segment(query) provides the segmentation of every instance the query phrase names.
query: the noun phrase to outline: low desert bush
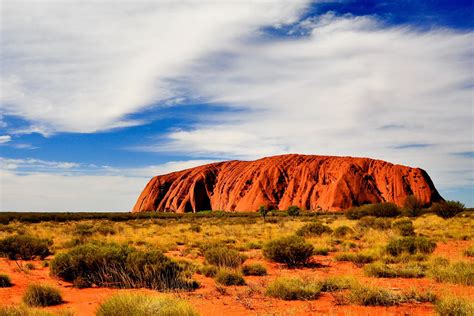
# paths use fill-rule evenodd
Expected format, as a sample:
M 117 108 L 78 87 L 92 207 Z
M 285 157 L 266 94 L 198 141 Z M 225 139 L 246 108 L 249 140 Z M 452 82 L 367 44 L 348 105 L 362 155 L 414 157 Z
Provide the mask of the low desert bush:
M 364 271 L 366 275 L 371 277 L 386 278 L 394 278 L 398 277 L 403 278 L 420 278 L 425 276 L 425 269 L 422 265 L 418 264 L 412 264 L 390 265 L 379 262 L 375 262 L 365 266 Z
M 434 260 L 430 265 L 428 272 L 429 276 L 438 282 L 447 283 L 459 284 L 471 286 L 474 285 L 474 263 L 461 261 L 453 263 L 449 263 L 448 261 L 444 260 Z
M 298 216 L 300 214 L 301 210 L 298 206 L 289 206 L 287 210 L 287 214 L 290 216 Z
M 359 252 L 347 252 L 345 253 L 341 253 L 336 255 L 335 257 L 336 261 L 347 261 L 352 262 L 357 265 L 361 265 L 370 263 L 376 260 L 376 256 L 375 255 L 371 253 Z
M 238 272 L 232 270 L 224 269 L 220 269 L 217 273 L 215 278 L 216 282 L 222 285 L 229 286 L 238 286 L 245 285 L 245 281 L 241 274 Z
M 435 309 L 439 316 L 470 316 L 474 315 L 474 303 L 467 299 L 455 296 L 448 296 L 440 299 L 436 301 L 435 305 Z
M 365 306 L 391 306 L 399 304 L 403 298 L 398 294 L 397 294 L 392 291 L 379 287 L 362 285 L 358 284 L 352 288 L 348 296 L 349 301 L 354 304 Z
M 270 283 L 267 288 L 265 292 L 267 296 L 278 298 L 285 300 L 314 300 L 318 298 L 320 294 L 322 289 L 322 285 L 318 282 L 313 280 L 303 280 L 299 278 L 295 278 L 279 277 Z
M 265 244 L 263 248 L 263 254 L 266 258 L 276 262 L 283 263 L 291 267 L 304 265 L 308 263 L 312 255 L 313 255 L 314 247 L 310 244 L 305 241 L 304 238 L 297 236 L 291 236 L 287 237 L 283 237 L 279 239 L 273 240 Z
M 246 276 L 262 276 L 267 274 L 267 271 L 266 267 L 261 264 L 257 263 L 253 263 L 255 264 L 247 264 L 242 267 L 242 273 Z
M 355 278 L 346 276 L 336 276 L 334 277 L 330 277 L 320 281 L 321 287 L 321 291 L 324 292 L 334 292 L 343 290 L 350 289 L 358 284 L 357 280 Z
M 0 274 L 0 288 L 11 287 L 12 285 L 10 277 L 6 274 Z
M 443 218 L 450 218 L 455 216 L 460 213 L 461 213 L 465 210 L 465 206 L 461 202 L 455 201 L 446 201 L 442 202 L 435 203 L 431 206 L 430 210 L 439 216 Z
M 414 236 L 415 234 L 413 223 L 411 220 L 406 219 L 402 219 L 396 221 L 392 223 L 392 229 L 393 229 L 398 232 L 399 235 L 404 236 Z
M 345 226 L 340 226 L 334 229 L 333 235 L 337 238 L 341 238 L 346 237 L 353 234 L 354 232 L 350 227 L 343 225 Z
M 346 213 L 346 217 L 350 219 L 359 219 L 366 216 L 383 217 L 396 217 L 401 214 L 401 210 L 395 204 L 388 202 L 383 203 L 362 205 L 362 206 L 350 209 Z
M 199 268 L 197 272 L 207 277 L 215 277 L 218 271 L 218 267 L 217 267 L 213 265 L 204 265 Z
M 405 253 L 413 254 L 418 253 L 423 253 L 428 254 L 433 252 L 436 247 L 436 243 L 433 241 L 425 237 L 415 237 L 411 236 L 409 237 L 403 237 L 396 239 L 391 240 L 386 247 L 387 253 L 393 256 L 396 256 Z
M 195 289 L 198 285 L 195 281 L 186 278 L 183 266 L 165 256 L 162 252 L 157 250 L 143 251 L 126 245 L 91 243 L 76 247 L 67 252 L 56 255 L 50 265 L 52 274 L 64 280 L 78 284 L 82 287 L 87 287 L 93 284 L 100 286 L 126 288 L 148 288 L 160 290 L 169 289 Z
M 37 257 L 43 259 L 51 254 L 49 248 L 52 244 L 52 241 L 31 236 L 25 235 L 17 235 L 4 238 L 5 239 L 0 240 L 0 254 L 7 257 L 11 260 L 21 259 L 22 260 L 31 260 Z
M 328 234 L 332 233 L 332 229 L 330 227 L 318 222 L 313 222 L 315 223 L 310 223 L 305 225 L 296 231 L 296 235 L 306 237 L 316 237 L 320 236 L 324 234 Z
M 316 246 L 318 247 L 314 247 L 314 249 L 313 254 L 316 255 L 327 256 L 329 253 L 330 249 L 328 247 L 322 246 Z
M 63 302 L 62 297 L 58 289 L 55 288 L 48 285 L 34 284 L 28 285 L 28 287 L 23 297 L 23 302 L 30 306 L 35 306 L 40 307 L 58 305 Z
M 117 294 L 108 299 L 103 303 L 99 307 L 96 314 L 98 316 L 111 316 L 122 315 L 145 316 L 153 315 L 156 316 L 195 316 L 199 315 L 195 309 L 184 300 L 167 296 L 154 296 L 142 294 L 122 293 L 124 294 Z
M 380 259 L 383 263 L 390 264 L 402 263 L 417 262 L 422 262 L 427 260 L 428 258 L 428 254 L 420 253 L 411 254 L 407 253 L 401 253 L 400 255 L 394 256 L 387 254 L 383 255 Z
M 391 228 L 392 220 L 388 218 L 377 218 L 373 216 L 368 216 L 361 218 L 358 222 L 356 227 L 362 230 L 366 230 L 370 228 L 377 230 L 386 230 Z
M 217 246 L 210 247 L 204 250 L 204 257 L 207 263 L 218 266 L 235 268 L 239 266 L 243 263 L 245 258 L 236 250 L 228 248 L 224 246 L 217 245 Z
M 407 216 L 413 217 L 417 217 L 423 213 L 423 203 L 413 195 L 409 195 L 404 201 L 402 213 Z

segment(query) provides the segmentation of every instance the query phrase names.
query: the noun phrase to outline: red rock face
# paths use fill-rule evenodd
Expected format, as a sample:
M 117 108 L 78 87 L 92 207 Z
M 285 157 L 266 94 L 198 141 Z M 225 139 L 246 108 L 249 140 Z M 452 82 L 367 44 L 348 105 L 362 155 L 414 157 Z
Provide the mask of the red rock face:
M 427 173 L 422 169 L 392 164 L 385 161 L 363 158 L 305 155 L 292 154 L 265 158 L 254 161 L 229 161 L 205 165 L 152 178 L 139 197 L 132 212 L 154 211 L 173 212 L 181 213 L 208 210 L 218 210 L 244 212 L 255 211 L 262 205 L 277 209 L 285 209 L 293 204 L 307 210 L 319 210 L 338 211 L 368 203 L 391 202 L 401 206 L 408 195 L 413 195 L 426 205 L 442 200 Z

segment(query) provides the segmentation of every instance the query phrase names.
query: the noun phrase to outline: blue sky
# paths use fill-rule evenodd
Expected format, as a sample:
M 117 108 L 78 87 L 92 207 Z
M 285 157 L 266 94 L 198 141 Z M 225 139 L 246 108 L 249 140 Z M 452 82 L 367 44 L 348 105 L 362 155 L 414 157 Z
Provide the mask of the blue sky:
M 112 4 L 108 1 L 87 2 L 35 2 L 1 1 L 1 96 L 0 101 L 1 211 L 128 211 L 143 187 L 151 176 L 209 162 L 230 159 L 251 159 L 290 152 L 378 158 L 427 170 L 442 195 L 474 207 L 473 89 L 473 1 L 276 1 L 255 3 L 248 1 L 195 2 L 191 1 L 175 2 L 164 1 Z

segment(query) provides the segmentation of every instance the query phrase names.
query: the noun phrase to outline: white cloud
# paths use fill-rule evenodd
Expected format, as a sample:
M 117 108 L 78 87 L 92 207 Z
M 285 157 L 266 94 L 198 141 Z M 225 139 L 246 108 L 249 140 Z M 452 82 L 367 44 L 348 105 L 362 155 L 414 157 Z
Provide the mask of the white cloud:
M 184 74 L 191 63 L 198 58 L 219 50 L 245 38 L 264 25 L 291 22 L 306 5 L 306 1 L 287 2 L 282 0 L 274 1 L 178 1 L 165 1 L 125 2 L 118 4 L 107 1 L 96 2 L 68 1 L 8 1 L 2 2 L 0 27 L 2 73 L 0 86 L 2 93 L 0 102 L 3 114 L 17 115 L 32 122 L 31 126 L 19 133 L 39 132 L 47 135 L 56 131 L 89 132 L 139 124 L 144 122 L 127 119 L 126 116 L 160 102 L 166 105 L 175 97 L 169 89 L 168 80 Z
M 130 211 L 139 195 L 152 176 L 180 170 L 211 162 L 203 160 L 179 161 L 172 161 L 159 165 L 136 168 L 117 168 L 83 165 L 71 162 L 61 162 L 32 159 L 12 159 L 0 158 L 0 211 L 55 211 L 59 212 L 70 211 Z
M 7 135 L 0 135 L 0 144 L 6 143 L 11 141 L 11 136 Z
M 473 173 L 472 159 L 456 156 L 451 153 L 473 151 L 473 94 L 472 49 L 473 33 L 459 33 L 442 29 L 419 33 L 407 27 L 382 28 L 373 18 L 336 17 L 327 15 L 318 20 L 303 23 L 310 32 L 310 37 L 287 40 L 278 40 L 238 45 L 228 49 L 226 62 L 217 66 L 212 62 L 220 56 L 202 60 L 180 83 L 187 89 L 193 87 L 195 95 L 206 100 L 240 109 L 231 113 L 215 114 L 189 129 L 170 132 L 166 140 L 149 149 L 159 151 L 170 151 L 204 156 L 256 158 L 261 156 L 288 152 L 341 155 L 366 156 L 424 168 L 430 173 L 438 186 L 472 185 Z M 406 146 L 411 144 L 430 144 L 424 147 Z

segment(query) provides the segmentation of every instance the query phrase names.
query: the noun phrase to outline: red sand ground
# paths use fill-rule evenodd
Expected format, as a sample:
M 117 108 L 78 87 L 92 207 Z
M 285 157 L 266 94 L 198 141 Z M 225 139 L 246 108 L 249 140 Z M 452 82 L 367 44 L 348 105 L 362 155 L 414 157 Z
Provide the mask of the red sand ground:
M 319 299 L 314 301 L 285 301 L 266 297 L 261 294 L 266 283 L 280 275 L 324 277 L 338 275 L 351 275 L 365 282 L 379 285 L 397 291 L 415 287 L 425 290 L 432 290 L 441 295 L 453 293 L 474 299 L 474 287 L 437 283 L 430 279 L 377 279 L 364 277 L 361 269 L 348 262 L 334 262 L 330 256 L 316 256 L 314 260 L 324 266 L 317 268 L 293 269 L 285 269 L 280 265 L 253 259 L 246 262 L 262 262 L 267 266 L 269 275 L 262 277 L 246 277 L 248 286 L 232 287 L 225 287 L 225 294 L 218 290 L 213 279 L 198 275 L 194 277 L 202 284 L 198 291 L 165 295 L 176 295 L 187 300 L 203 315 L 353 315 L 434 315 L 433 307 L 430 303 L 416 304 L 405 304 L 393 307 L 366 307 L 350 305 L 336 306 L 332 295 L 324 292 Z M 43 268 L 38 260 L 34 262 L 36 269 L 25 273 L 20 271 L 18 266 L 15 262 L 0 258 L 0 272 L 9 274 L 15 286 L 8 288 L 0 288 L 0 301 L 2 305 L 19 304 L 26 288 L 29 283 L 43 283 L 56 286 L 61 290 L 65 303 L 48 309 L 70 309 L 78 316 L 93 315 L 99 304 L 111 295 L 120 291 L 137 291 L 159 295 L 164 295 L 150 290 L 123 290 L 103 288 L 75 289 L 68 283 L 49 276 L 49 268 Z M 462 250 L 467 248 L 473 242 L 465 241 L 456 241 L 443 244 L 439 244 L 435 254 L 457 260 L 462 258 Z

